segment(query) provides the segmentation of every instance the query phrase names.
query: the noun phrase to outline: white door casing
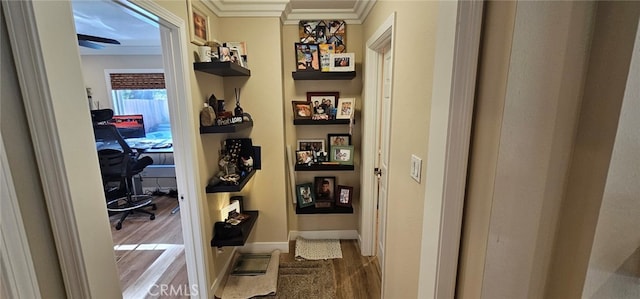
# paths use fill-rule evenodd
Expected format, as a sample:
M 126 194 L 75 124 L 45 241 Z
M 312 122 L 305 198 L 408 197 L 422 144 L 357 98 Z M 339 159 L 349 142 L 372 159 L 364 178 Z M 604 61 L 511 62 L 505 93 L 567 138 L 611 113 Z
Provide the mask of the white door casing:
M 383 49 L 382 62 L 382 78 L 381 83 L 382 89 L 380 101 L 380 106 L 379 132 L 378 136 L 380 136 L 378 145 L 379 153 L 378 171 L 379 171 L 377 202 L 378 211 L 377 212 L 378 217 L 377 226 L 378 235 L 377 236 L 378 243 L 377 250 L 377 254 L 382 272 L 384 272 L 384 264 L 385 260 L 384 256 L 386 237 L 387 203 L 388 189 L 388 179 L 389 159 L 390 139 L 392 84 L 392 72 L 391 61 L 392 53 L 389 42 Z

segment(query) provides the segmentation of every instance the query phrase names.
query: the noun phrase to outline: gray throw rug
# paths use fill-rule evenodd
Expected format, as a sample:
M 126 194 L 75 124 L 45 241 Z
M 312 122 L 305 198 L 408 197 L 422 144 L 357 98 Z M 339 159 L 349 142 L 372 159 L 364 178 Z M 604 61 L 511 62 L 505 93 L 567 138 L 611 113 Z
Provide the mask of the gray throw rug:
M 302 261 L 280 262 L 279 268 L 277 290 L 276 294 L 264 297 L 255 297 L 258 298 L 298 299 L 328 299 L 336 297 L 336 288 L 335 284 L 333 262 L 320 259 L 319 261 Z

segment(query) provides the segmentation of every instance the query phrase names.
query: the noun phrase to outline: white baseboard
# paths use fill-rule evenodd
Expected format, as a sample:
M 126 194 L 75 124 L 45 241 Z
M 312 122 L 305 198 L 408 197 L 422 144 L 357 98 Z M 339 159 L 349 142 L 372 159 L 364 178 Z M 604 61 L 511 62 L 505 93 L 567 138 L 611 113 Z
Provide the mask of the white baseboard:
M 233 247 L 230 257 L 226 263 L 225 264 L 220 273 L 216 278 L 212 284 L 209 291 L 209 298 L 215 298 L 215 294 L 223 280 L 227 277 L 227 275 L 230 271 L 230 265 L 235 256 L 237 248 L 238 247 Z
M 269 253 L 275 250 L 279 250 L 283 253 L 289 253 L 289 246 L 288 242 L 256 242 L 254 243 L 247 243 L 243 246 L 238 248 L 240 252 L 249 253 Z
M 298 236 L 306 239 L 359 239 L 359 233 L 355 230 L 328 230 L 324 231 L 289 231 L 289 240 L 295 240 Z

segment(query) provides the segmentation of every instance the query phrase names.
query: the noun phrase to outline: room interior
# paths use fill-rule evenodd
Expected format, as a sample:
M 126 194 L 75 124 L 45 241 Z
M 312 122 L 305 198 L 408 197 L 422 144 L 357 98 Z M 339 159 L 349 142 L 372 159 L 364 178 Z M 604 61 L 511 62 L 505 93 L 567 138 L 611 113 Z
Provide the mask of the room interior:
M 560 294 L 570 298 L 582 292 L 588 262 L 604 186 L 603 173 L 607 173 L 622 97 L 619 91 L 624 89 L 630 59 L 637 30 L 637 3 L 505 3 L 498 5 L 490 1 L 486 7 L 490 38 L 502 34 L 509 37 L 490 43 L 497 51 L 483 51 L 483 59 L 493 59 L 497 72 L 479 76 L 502 86 L 485 90 L 485 98 L 479 97 L 480 123 L 476 128 L 476 143 L 486 147 L 477 148 L 476 156 L 491 158 L 470 160 L 477 179 L 470 188 L 475 204 L 467 207 L 466 221 L 475 225 L 464 229 L 458 294 L 474 297 L 503 295 Z M 378 2 L 360 28 L 363 38 L 370 36 L 391 10 L 398 13 L 397 51 L 399 57 L 411 57 L 414 50 L 427 53 L 419 63 L 427 70 L 415 70 L 415 59 L 397 60 L 397 72 L 409 75 L 394 86 L 398 99 L 416 99 L 394 109 L 394 143 L 404 144 L 393 153 L 396 173 L 405 173 L 407 157 L 414 152 L 426 158 L 427 137 L 416 140 L 416 134 L 426 133 L 429 125 L 424 112 L 429 109 L 430 86 L 422 86 L 431 79 L 433 46 L 415 45 L 415 29 L 428 41 L 432 41 L 436 31 L 434 20 L 438 15 L 437 4 L 415 3 L 395 6 L 387 2 Z M 292 85 L 288 73 L 293 67 L 288 42 L 284 46 L 278 32 L 295 31 L 276 18 L 217 18 L 212 14 L 211 23 L 222 40 L 240 38 L 263 46 L 251 68 L 252 75 L 243 88 L 244 96 L 285 102 L 304 95 L 286 88 L 282 91 L 271 87 Z M 424 186 L 413 182 L 409 176 L 398 175 L 393 183 L 393 210 L 389 216 L 392 242 L 404 246 L 392 249 L 384 282 L 386 295 L 416 297 L 419 279 L 408 281 L 405 277 L 419 277 L 420 229 L 403 230 L 408 226 L 420 227 L 424 217 Z M 261 210 L 261 220 L 273 224 L 271 231 L 257 224 L 252 242 L 286 242 L 289 225 L 288 206 L 282 203 L 287 188 L 274 188 L 262 175 L 251 180 L 252 198 L 268 193 L 279 199 L 252 202 L 253 208 Z M 264 127 L 253 127 L 251 135 L 266 149 L 272 140 L 279 150 L 266 153 L 269 169 L 280 168 L 284 163 L 281 146 L 293 140 L 292 136 L 272 133 L 290 125 L 284 120 L 290 111 L 243 100 L 245 110 L 263 113 Z M 198 111 L 205 96 L 213 92 L 225 94 L 224 98 L 232 98 L 232 92 L 221 86 L 228 84 L 242 85 L 242 79 L 221 79 L 191 71 L 189 76 L 194 92 L 192 112 Z M 38 267 L 52 282 L 40 284 L 50 294 L 65 293 L 56 252 L 45 245 L 32 248 Z M 218 146 L 220 137 L 199 136 L 195 154 L 207 167 L 197 168 L 200 185 L 205 186 L 216 161 L 206 150 Z M 17 148 L 31 149 L 30 141 L 13 137 L 5 144 L 10 157 L 36 156 L 36 151 L 22 154 Z M 208 255 L 209 282 L 214 281 L 229 253 L 218 254 L 212 250 Z M 3 119 L 15 120 L 24 136 L 28 136 L 30 122 L 19 101 L 10 105 L 16 116 Z M 42 230 L 26 229 L 43 240 L 29 240 L 35 244 L 54 244 L 54 236 L 36 231 L 51 231 L 51 223 L 26 222 Z M 227 198 L 202 194 L 203 213 L 213 215 Z M 26 198 L 44 198 L 43 194 L 23 197 L 30 212 L 46 219 L 49 213 L 44 205 L 30 202 Z M 56 23 L 46 18 L 43 7 L 36 4 L 42 38 L 56 34 L 45 29 Z M 62 121 L 57 127 L 66 143 L 72 140 L 67 136 L 89 133 Z M 187 13 L 183 4 L 163 2 L 166 8 L 186 20 Z M 60 100 L 55 113 L 85 111 Z M 27 161 L 28 174 L 14 174 L 21 178 L 38 177 L 38 166 Z M 63 56 L 55 58 L 47 56 L 46 64 L 64 63 L 75 65 Z M 330 225 L 314 216 L 310 224 L 293 223 L 297 226 Z M 286 182 L 283 170 L 268 174 L 270 178 Z M 81 149 L 90 150 L 89 140 L 72 142 Z M 88 275 L 105 279 L 110 266 L 101 264 L 102 275 Z M 210 222 L 201 225 L 206 239 L 210 236 Z M 575 58 L 564 64 L 565 58 L 552 55 L 560 52 Z M 76 88 L 72 97 L 83 98 L 84 90 Z M 92 194 L 74 185 L 74 194 Z M 87 225 L 95 233 L 105 233 L 103 228 Z M 562 74 L 562 84 L 547 74 Z M 545 90 L 545 102 L 538 103 L 540 90 Z M 20 194 L 36 194 L 19 185 Z M 483 164 L 492 170 L 489 175 L 478 166 Z M 266 81 L 264 85 L 251 80 L 258 76 Z M 51 88 L 62 88 L 68 86 L 57 81 Z M 515 160 L 504 151 L 528 159 Z M 80 157 L 69 166 L 88 161 Z M 521 189 L 546 191 L 520 193 Z M 110 254 L 98 249 L 91 254 Z M 50 49 L 63 46 L 51 42 Z M 71 120 L 83 122 L 81 118 L 70 116 Z M 82 182 L 99 180 L 85 177 Z M 80 174 L 70 173 L 72 180 Z M 523 174 L 520 169 L 533 170 Z

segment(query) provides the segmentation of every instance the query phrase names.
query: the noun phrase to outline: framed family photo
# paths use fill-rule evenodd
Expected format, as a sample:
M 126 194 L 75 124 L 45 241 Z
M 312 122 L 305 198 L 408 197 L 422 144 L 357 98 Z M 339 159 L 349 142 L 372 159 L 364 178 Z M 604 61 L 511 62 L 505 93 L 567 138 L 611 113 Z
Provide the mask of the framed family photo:
M 314 181 L 315 199 L 317 201 L 329 201 L 333 202 L 335 199 L 335 186 L 336 177 L 314 177 Z
M 340 98 L 337 104 L 336 119 L 351 119 L 353 115 L 353 111 L 355 110 L 355 98 Z
M 336 107 L 339 97 L 339 92 L 307 92 L 307 101 L 311 104 L 313 113 L 313 119 L 320 120 L 324 120 L 332 118 L 332 115 L 335 115 Z
M 330 157 L 330 161 L 334 162 L 338 162 L 341 164 L 349 165 L 353 165 L 353 161 L 354 147 L 352 146 L 332 146 L 331 149 Z
M 347 186 L 338 185 L 337 188 L 337 193 L 336 204 L 337 206 L 350 207 L 352 206 L 353 192 L 353 187 Z
M 300 208 L 311 206 L 315 204 L 314 194 L 312 191 L 312 183 L 306 183 L 304 184 L 296 185 L 296 194 L 298 205 Z
M 301 165 L 307 165 L 313 162 L 314 152 L 311 150 L 297 150 L 296 153 L 296 164 Z
M 312 140 L 298 140 L 297 143 L 297 149 L 300 150 L 308 150 L 316 152 L 323 151 L 325 151 L 325 140 L 319 139 L 314 139 Z
M 200 46 L 204 45 L 207 41 L 212 39 L 210 35 L 210 28 L 209 26 L 210 22 L 209 17 L 205 9 L 197 4 L 193 4 L 191 0 L 187 0 L 187 6 L 189 21 L 190 39 L 192 43 Z
M 331 152 L 332 148 L 336 146 L 346 146 L 351 145 L 351 135 L 347 134 L 328 134 L 327 142 L 328 148 L 327 152 Z
M 350 72 L 355 71 L 355 53 L 335 53 L 330 55 L 330 60 L 329 71 L 334 72 Z

